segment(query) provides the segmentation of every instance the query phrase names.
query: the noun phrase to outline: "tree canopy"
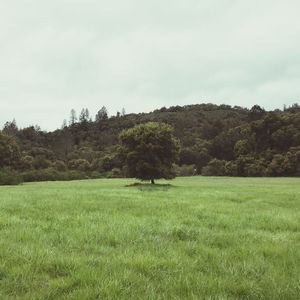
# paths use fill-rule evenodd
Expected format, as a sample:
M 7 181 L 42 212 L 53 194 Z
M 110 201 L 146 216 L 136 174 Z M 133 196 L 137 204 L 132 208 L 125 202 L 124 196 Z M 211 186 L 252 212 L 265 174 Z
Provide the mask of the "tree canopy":
M 3 134 L 0 133 L 0 168 L 7 167 L 17 167 L 20 157 L 20 153 L 19 148 L 17 144 L 12 137 L 7 135 Z
M 148 123 L 134 126 L 134 127 L 124 131 L 120 135 L 120 154 L 127 167 L 128 175 L 143 180 L 150 180 L 153 184 L 155 179 L 161 179 L 159 178 L 171 179 L 175 177 L 175 173 L 173 169 L 173 164 L 178 161 L 179 151 L 179 142 L 173 135 L 173 130 L 171 126 L 163 123 L 148 122 Z

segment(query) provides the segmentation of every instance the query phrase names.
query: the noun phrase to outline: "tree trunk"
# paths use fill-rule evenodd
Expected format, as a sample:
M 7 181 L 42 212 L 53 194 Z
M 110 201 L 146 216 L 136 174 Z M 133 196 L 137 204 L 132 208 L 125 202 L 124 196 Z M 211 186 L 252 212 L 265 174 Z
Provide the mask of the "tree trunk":
M 151 179 L 151 184 L 155 184 L 154 179 Z

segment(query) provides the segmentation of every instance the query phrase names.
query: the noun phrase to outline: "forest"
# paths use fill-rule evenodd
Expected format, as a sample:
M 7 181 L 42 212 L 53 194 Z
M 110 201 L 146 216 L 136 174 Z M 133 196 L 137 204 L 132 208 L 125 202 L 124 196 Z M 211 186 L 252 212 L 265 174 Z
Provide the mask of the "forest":
M 78 117 L 74 109 L 71 110 L 69 121 L 64 120 L 62 127 L 52 132 L 43 131 L 38 125 L 24 128 L 19 128 L 15 120 L 6 122 L 0 133 L 0 183 L 5 184 L 11 184 L 21 182 L 57 180 L 67 180 L 91 178 L 112 178 L 127 177 L 128 173 L 120 158 L 119 143 L 119 136 L 122 131 L 136 125 L 151 122 L 166 123 L 173 127 L 174 135 L 180 142 L 180 152 L 179 159 L 174 168 L 178 176 L 190 176 L 195 175 L 218 176 L 265 177 L 285 176 L 289 177 L 300 176 L 300 105 L 296 103 L 288 107 L 271 111 L 266 111 L 257 104 L 250 109 L 237 106 L 206 104 L 200 104 L 181 106 L 164 107 L 149 113 L 126 114 L 124 109 L 113 116 L 109 116 L 106 108 L 102 107 L 93 119 L 87 109 L 82 109 Z

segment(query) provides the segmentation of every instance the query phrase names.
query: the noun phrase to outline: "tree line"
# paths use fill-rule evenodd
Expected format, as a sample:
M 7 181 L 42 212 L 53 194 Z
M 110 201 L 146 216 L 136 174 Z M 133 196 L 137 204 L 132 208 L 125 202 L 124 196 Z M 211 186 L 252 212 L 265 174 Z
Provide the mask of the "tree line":
M 211 176 L 300 176 L 300 107 L 298 103 L 280 110 L 266 111 L 257 104 L 250 109 L 237 106 L 206 104 L 164 107 L 150 113 L 126 114 L 124 108 L 114 116 L 109 116 L 107 109 L 103 107 L 99 110 L 93 120 L 88 109 L 84 108 L 77 117 L 76 110 L 71 110 L 69 120 L 64 120 L 61 128 L 52 132 L 45 132 L 38 126 L 31 126 L 24 128 L 18 128 L 16 120 L 5 123 L 0 133 L 0 182 L 15 180 L 35 181 L 42 180 L 66 180 L 86 178 L 115 177 L 122 177 L 131 176 L 120 155 L 120 143 L 119 136 L 122 131 L 131 128 L 136 125 L 151 122 L 165 123 L 173 127 L 174 135 L 179 141 L 180 148 L 178 162 L 172 167 L 178 176 L 202 175 Z

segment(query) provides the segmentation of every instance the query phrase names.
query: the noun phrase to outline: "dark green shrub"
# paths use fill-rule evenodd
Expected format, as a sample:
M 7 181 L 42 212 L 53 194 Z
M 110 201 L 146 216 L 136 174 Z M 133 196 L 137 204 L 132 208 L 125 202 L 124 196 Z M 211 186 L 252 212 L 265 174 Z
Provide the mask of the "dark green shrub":
M 23 171 L 28 170 L 34 169 L 33 168 L 33 164 L 34 158 L 31 156 L 27 155 L 23 157 L 22 156 L 20 162 L 18 166 L 18 169 Z
M 284 163 L 285 159 L 285 156 L 280 154 L 275 154 L 271 162 L 269 164 L 267 168 L 266 173 L 269 176 L 284 176 L 285 172 L 285 167 Z
M 34 170 L 27 171 L 23 173 L 23 177 L 25 182 L 45 181 L 50 181 L 59 180 L 58 171 L 55 170 L 51 168 L 46 169 Z
M 66 177 L 65 181 L 66 180 L 77 180 L 90 179 L 90 177 L 86 172 L 78 171 L 67 171 L 69 172 L 64 172 L 64 173 Z
M 100 172 L 94 171 L 90 174 L 90 178 L 94 179 L 103 178 L 105 177 L 105 174 Z
M 0 185 L 18 185 L 22 183 L 23 181 L 23 179 L 21 175 L 17 172 L 12 170 L 7 169 L 3 169 L 1 170 L 0 171 Z
M 210 161 L 208 165 L 203 168 L 202 169 L 202 175 L 207 176 L 226 176 L 225 167 L 226 161 L 222 160 L 214 159 Z
M 237 176 L 238 174 L 237 166 L 236 162 L 232 161 L 228 161 L 227 163 L 226 161 L 225 168 L 225 172 L 227 176 Z
M 67 168 L 66 164 L 62 161 L 60 160 L 58 160 L 53 163 L 53 168 L 58 171 L 63 172 L 67 170 Z
M 290 151 L 286 153 L 284 163 L 284 167 L 286 171 L 286 175 L 289 176 L 300 176 L 300 147 L 293 147 L 288 150 Z
M 97 158 L 93 160 L 91 164 L 91 170 L 96 172 L 100 172 L 100 173 L 104 171 L 104 169 L 102 167 L 102 163 L 101 159 Z
M 262 177 L 267 175 L 266 172 L 266 168 L 263 163 L 264 162 L 258 161 L 254 161 L 253 163 L 248 165 L 246 171 L 247 176 L 250 177 Z
M 185 164 L 181 166 L 175 165 L 175 171 L 177 176 L 183 176 L 181 177 L 188 176 L 194 176 L 196 173 L 196 166 L 192 164 L 193 165 L 185 165 Z
M 47 168 L 49 169 L 34 170 L 28 171 L 23 173 L 23 177 L 25 182 L 46 181 L 61 181 L 76 180 L 87 179 L 90 177 L 84 172 L 76 171 L 72 171 L 60 172 L 52 168 Z
M 112 177 L 115 178 L 122 178 L 123 176 L 122 171 L 118 168 L 113 168 L 111 172 L 112 173 Z
M 69 167 L 71 170 L 86 171 L 90 170 L 91 167 L 89 162 L 85 159 L 77 159 L 69 161 Z
M 33 167 L 36 169 L 45 169 L 50 167 L 51 165 L 51 161 L 42 156 L 38 156 L 33 159 Z
M 100 162 L 101 168 L 105 171 L 110 171 L 113 167 L 113 160 L 112 156 L 107 155 L 105 156 L 101 159 L 101 164 Z

